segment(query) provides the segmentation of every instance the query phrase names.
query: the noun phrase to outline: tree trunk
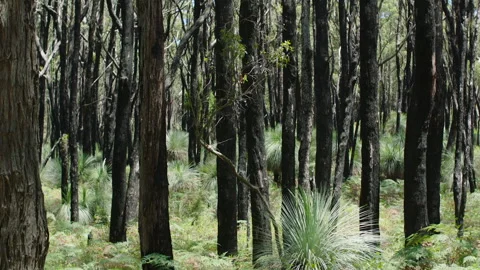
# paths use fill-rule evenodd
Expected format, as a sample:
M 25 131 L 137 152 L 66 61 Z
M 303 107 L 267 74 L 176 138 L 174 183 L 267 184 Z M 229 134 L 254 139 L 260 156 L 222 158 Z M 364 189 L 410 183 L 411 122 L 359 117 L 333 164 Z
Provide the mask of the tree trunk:
M 0 270 L 43 269 L 48 248 L 48 232 L 46 216 L 40 178 L 38 152 L 40 146 L 38 142 L 39 128 L 38 122 L 39 110 L 39 96 L 36 91 L 38 86 L 38 69 L 34 37 L 34 1 L 22 1 L 8 0 L 1 3 L 4 12 L 9 12 L 0 21 L 0 121 L 1 125 L 0 130 L 0 205 Z
M 250 183 L 258 187 L 263 197 L 269 200 L 269 185 L 266 168 L 265 131 L 265 126 L 263 109 L 264 99 L 264 91 L 261 75 L 258 70 L 260 65 L 258 62 L 259 57 L 257 53 L 258 40 L 259 0 L 242 0 L 240 8 L 239 31 L 246 52 L 242 60 L 243 67 L 241 72 L 247 78 L 242 84 L 242 91 L 245 97 L 247 103 L 245 115 L 246 119 L 246 129 L 248 160 L 247 173 L 250 179 Z M 262 255 L 270 254 L 272 250 L 270 221 L 268 216 L 266 207 L 261 198 L 257 193 L 251 193 L 252 228 L 253 244 L 253 263 L 255 264 Z
M 435 29 L 436 33 L 435 40 L 436 84 L 436 91 L 433 110 L 431 116 L 427 142 L 427 155 L 426 166 L 428 219 L 430 224 L 440 224 L 440 193 L 441 171 L 443 148 L 444 124 L 445 120 L 444 117 L 446 82 L 445 73 L 443 65 L 443 28 L 441 2 L 437 0 L 435 3 L 435 13 L 436 25 Z
M 247 172 L 247 159 L 248 153 L 247 148 L 246 125 L 246 106 L 242 106 L 246 101 L 242 100 L 240 106 L 238 106 L 238 158 L 237 169 L 240 175 L 246 178 L 248 177 Z M 248 216 L 249 200 L 249 188 L 244 184 L 237 180 L 238 208 L 238 220 L 242 220 L 247 221 L 247 225 L 249 220 Z
M 138 217 L 139 188 L 139 153 L 140 119 L 138 105 L 134 106 L 135 115 L 134 118 L 135 125 L 134 129 L 134 133 L 131 152 L 130 153 L 130 162 L 129 160 L 130 169 L 129 178 L 126 196 L 125 209 L 125 223 L 127 223 L 137 219 Z
M 415 21 L 416 25 L 415 38 L 415 47 L 416 63 L 414 85 L 410 99 L 407 117 L 407 127 L 404 157 L 405 168 L 404 205 L 404 217 L 405 223 L 404 227 L 405 237 L 406 238 L 429 225 L 427 201 L 427 172 L 426 168 L 427 156 L 427 142 L 430 118 L 432 111 L 436 89 L 435 36 L 436 27 L 435 22 L 435 0 L 419 0 L 415 2 Z
M 379 233 L 379 146 L 379 115 L 377 82 L 378 82 L 377 46 L 378 30 L 378 11 L 377 0 L 361 0 L 360 5 L 360 109 L 361 125 L 360 132 L 362 143 L 362 169 L 361 182 L 360 207 L 364 207 L 372 214 L 367 217 L 361 217 L 361 222 L 368 222 L 367 226 L 360 228 L 363 230 Z
M 118 84 L 118 92 L 116 114 L 116 119 L 114 145 L 112 165 L 112 200 L 110 230 L 109 242 L 119 242 L 126 241 L 126 229 L 124 221 L 127 183 L 126 176 L 128 133 L 130 128 L 131 104 L 130 100 L 133 77 L 134 30 L 134 13 L 132 0 L 121 0 L 122 30 L 121 40 L 122 45 L 120 57 L 120 76 Z
M 71 195 L 71 222 L 79 222 L 78 182 L 79 175 L 78 170 L 78 140 L 79 114 L 79 106 L 78 101 L 79 95 L 78 90 L 79 86 L 78 79 L 80 55 L 81 35 L 81 14 L 82 10 L 81 0 L 75 0 L 74 23 L 73 30 L 74 38 L 74 42 L 72 56 L 72 65 L 70 81 L 70 115 L 69 113 L 70 120 L 69 143 L 70 161 L 71 159 L 70 167 Z
M 316 110 L 316 142 L 317 146 L 316 150 L 315 179 L 317 189 L 325 191 L 329 190 L 330 186 L 332 159 L 332 143 L 333 121 L 333 106 L 330 87 L 330 78 L 329 55 L 328 48 L 329 44 L 328 9 L 328 0 L 315 0 L 315 6 L 316 48 L 314 66 L 315 94 Z
M 234 17 L 232 0 L 225 0 L 215 4 L 215 34 L 217 41 L 215 51 L 216 77 L 216 99 L 217 115 L 216 136 L 218 144 L 218 150 L 231 160 L 236 160 L 236 143 L 235 112 L 232 105 L 235 94 L 234 78 L 233 53 L 229 47 L 230 38 L 233 34 L 233 23 Z M 219 254 L 235 255 L 237 252 L 237 203 L 236 178 L 235 174 L 231 171 L 226 163 L 217 157 L 217 172 L 218 194 L 217 216 L 218 222 L 218 237 L 217 241 L 218 245 L 217 249 Z
M 166 126 L 166 118 L 164 60 L 164 35 L 162 8 L 162 0 L 154 1 L 137 0 L 141 41 L 140 58 L 142 88 L 141 92 L 140 153 L 140 179 L 139 228 L 141 251 L 142 256 L 154 253 L 159 253 L 173 259 L 171 236 L 169 224 L 169 216 L 168 199 L 169 195 L 167 173 Z M 154 270 L 152 265 L 143 265 L 144 270 Z M 173 269 L 173 267 L 165 267 L 162 269 Z
M 312 136 L 313 112 L 313 94 L 312 90 L 313 80 L 312 82 L 313 74 L 313 52 L 310 39 L 311 31 L 310 23 L 311 19 L 311 0 L 302 0 L 302 16 L 301 20 L 302 28 L 302 73 L 301 82 L 302 94 L 301 105 L 298 120 L 299 125 L 298 136 L 300 141 L 300 145 L 298 153 L 299 169 L 298 181 L 300 186 L 306 190 L 309 190 L 310 164 L 310 153 L 309 153 Z

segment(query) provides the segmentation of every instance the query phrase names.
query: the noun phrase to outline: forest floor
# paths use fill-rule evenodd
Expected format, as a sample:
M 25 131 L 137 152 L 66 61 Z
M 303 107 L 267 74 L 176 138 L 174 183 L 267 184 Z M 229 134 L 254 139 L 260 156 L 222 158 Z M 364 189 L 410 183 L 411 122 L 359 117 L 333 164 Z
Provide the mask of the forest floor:
M 61 205 L 61 197 L 58 178 L 59 170 L 58 161 L 52 160 L 42 172 L 42 180 L 50 237 L 50 245 L 45 269 L 140 269 L 141 265 L 137 222 L 129 224 L 127 234 L 127 242 L 113 244 L 108 242 L 109 229 L 108 224 L 110 192 L 108 179 L 100 186 L 98 181 L 90 184 L 88 179 L 83 180 L 81 191 L 81 223 L 71 224 L 68 220 L 68 209 Z M 416 240 L 419 244 L 408 248 L 404 248 L 403 223 L 403 182 L 386 179 L 381 182 L 381 203 L 380 216 L 381 238 L 381 252 L 363 269 L 480 269 L 480 210 L 480 191 L 468 195 L 465 219 L 465 235 L 460 239 L 456 237 L 457 231 L 454 224 L 454 213 L 453 196 L 448 181 L 442 182 L 441 207 L 442 225 L 432 226 L 438 234 L 420 237 Z M 233 258 L 217 255 L 216 248 L 217 227 L 216 219 L 215 163 L 212 157 L 207 163 L 195 169 L 190 168 L 174 161 L 169 163 L 170 199 L 170 221 L 176 269 L 252 269 L 251 258 L 251 237 L 247 239 L 247 226 L 244 222 L 239 225 L 238 243 L 239 255 Z M 358 176 L 352 176 L 343 187 L 342 205 L 348 208 L 357 209 L 360 187 L 360 180 Z M 280 216 L 281 192 L 273 182 L 270 189 L 272 210 Z M 98 161 L 90 173 L 84 168 L 85 175 L 102 175 Z M 86 168 L 88 162 L 95 163 L 82 156 Z

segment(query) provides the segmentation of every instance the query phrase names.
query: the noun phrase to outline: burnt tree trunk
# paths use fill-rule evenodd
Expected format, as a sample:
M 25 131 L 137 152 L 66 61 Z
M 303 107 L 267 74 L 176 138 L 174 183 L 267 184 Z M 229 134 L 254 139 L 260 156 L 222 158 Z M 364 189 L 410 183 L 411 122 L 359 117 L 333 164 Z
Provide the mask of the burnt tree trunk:
M 242 60 L 243 67 L 242 74 L 247 78 L 242 84 L 242 91 L 245 96 L 246 103 L 246 109 L 245 113 L 246 121 L 246 138 L 248 158 L 247 174 L 249 177 L 250 183 L 258 187 L 263 197 L 269 200 L 269 185 L 266 168 L 265 131 L 265 126 L 263 109 L 264 99 L 263 77 L 260 76 L 257 50 L 259 34 L 258 30 L 259 10 L 259 0 L 242 0 L 240 8 L 239 32 L 246 50 L 246 53 Z M 253 252 L 253 263 L 255 264 L 262 255 L 269 254 L 272 250 L 270 220 L 268 216 L 266 206 L 262 201 L 261 197 L 256 193 L 252 191 L 251 196 Z
M 235 96 L 233 56 L 233 53 L 229 47 L 230 37 L 234 34 L 233 23 L 234 18 L 233 9 L 233 0 L 225 0 L 216 3 L 215 8 L 215 35 L 217 39 L 215 50 L 215 61 L 216 69 L 215 82 L 216 90 L 215 88 L 217 115 L 216 136 L 218 144 L 218 150 L 231 160 L 236 160 L 236 142 L 235 113 L 233 102 Z M 218 202 L 217 208 L 218 230 L 217 249 L 218 254 L 237 255 L 237 203 L 236 176 L 229 168 L 227 163 L 217 157 L 217 168 Z
M 317 189 L 325 191 L 330 189 L 332 159 L 332 143 L 333 121 L 333 106 L 331 92 L 329 58 L 328 45 L 329 47 L 328 6 L 328 0 L 315 0 L 315 25 L 316 29 L 315 45 L 316 49 L 314 59 L 314 85 L 316 109 L 316 145 L 315 181 Z
M 404 217 L 405 223 L 404 228 L 405 238 L 419 231 L 423 228 L 429 225 L 427 201 L 427 141 L 429 128 L 430 118 L 432 111 L 436 89 L 435 36 L 436 29 L 435 20 L 435 0 L 417 0 L 415 3 L 415 21 L 416 25 L 415 38 L 415 53 L 416 57 L 414 83 L 411 94 L 407 116 L 407 128 L 405 144 L 404 161 L 405 165 L 404 172 L 405 177 L 404 196 Z
M 127 184 L 126 175 L 127 157 L 128 135 L 130 127 L 131 104 L 130 100 L 131 96 L 131 90 L 133 83 L 133 64 L 134 42 L 134 17 L 133 4 L 132 0 L 121 0 L 122 31 L 121 40 L 122 46 L 120 56 L 120 74 L 118 84 L 118 92 L 116 114 L 115 134 L 112 164 L 112 200 L 109 242 L 119 242 L 126 241 L 126 229 L 124 221 Z
M 74 21 L 73 31 L 74 37 L 74 41 L 72 55 L 72 64 L 70 82 L 70 112 L 69 116 L 70 120 L 69 143 L 70 161 L 70 168 L 71 194 L 70 192 L 71 200 L 71 222 L 79 222 L 78 182 L 79 178 L 78 167 L 78 139 L 79 117 L 79 91 L 78 74 L 80 58 L 81 32 L 81 15 L 82 9 L 81 0 L 75 0 Z
M 363 230 L 379 233 L 379 161 L 379 127 L 378 84 L 377 44 L 378 30 L 378 11 L 377 0 L 360 0 L 360 111 L 361 123 L 360 134 L 362 142 L 361 154 L 362 158 L 361 190 L 360 197 L 360 207 L 364 207 L 369 211 L 371 215 L 361 218 L 362 223 L 367 221 L 368 225 L 361 228 Z
M 0 270 L 43 269 L 48 248 L 48 230 L 43 196 L 40 179 L 38 152 L 40 146 L 38 142 L 39 128 L 38 122 L 39 108 L 39 96 L 37 92 L 38 82 L 38 66 L 35 52 L 34 29 L 34 1 L 24 1 L 8 0 L 1 3 L 4 12 L 8 12 L 8 16 L 4 16 L 0 21 L 0 121 L 0 172 Z
M 435 3 L 435 13 L 436 25 L 435 29 L 436 33 L 435 40 L 435 54 L 436 76 L 436 91 L 433 108 L 431 116 L 427 142 L 426 180 L 427 182 L 427 200 L 428 218 L 430 224 L 440 224 L 440 193 L 441 171 L 443 144 L 445 117 L 444 119 L 446 83 L 445 73 L 443 65 L 443 28 L 441 2 L 437 0 Z
M 311 42 L 311 23 L 310 25 L 311 17 L 311 0 L 302 0 L 302 15 L 301 19 L 302 31 L 302 56 L 301 91 L 302 95 L 301 102 L 301 107 L 299 108 L 298 127 L 299 125 L 298 135 L 300 142 L 300 146 L 298 152 L 299 167 L 298 180 L 299 186 L 307 190 L 309 189 L 309 184 L 310 170 L 309 166 L 310 162 L 310 152 L 309 154 L 312 136 L 313 114 L 313 93 L 312 89 L 313 83 L 313 52 Z

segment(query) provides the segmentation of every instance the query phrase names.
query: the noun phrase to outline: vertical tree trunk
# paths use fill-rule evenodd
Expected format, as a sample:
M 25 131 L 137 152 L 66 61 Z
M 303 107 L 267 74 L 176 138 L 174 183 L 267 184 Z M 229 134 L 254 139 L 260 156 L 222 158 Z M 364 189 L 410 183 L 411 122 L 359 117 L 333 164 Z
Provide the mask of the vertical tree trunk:
M 133 77 L 134 30 L 134 13 L 132 0 L 121 0 L 122 31 L 121 40 L 122 45 L 120 59 L 120 76 L 118 84 L 118 91 L 114 145 L 112 165 L 112 202 L 109 241 L 116 242 L 126 241 L 126 229 L 124 221 L 127 183 L 126 176 L 128 133 L 130 128 L 131 102 L 130 102 Z
M 298 134 L 300 142 L 299 152 L 298 150 L 299 170 L 298 181 L 300 186 L 306 190 L 309 189 L 309 181 L 310 173 L 309 169 L 310 157 L 309 153 L 312 135 L 313 113 L 313 93 L 312 89 L 313 81 L 312 82 L 313 74 L 313 52 L 311 44 L 311 23 L 310 25 L 311 17 L 311 0 L 302 0 L 302 16 L 301 20 L 302 30 L 302 75 L 301 82 L 302 94 L 301 105 L 298 119 L 299 127 Z
M 241 100 L 241 106 L 238 106 L 238 158 L 237 169 L 240 175 L 246 178 L 248 177 L 247 172 L 247 159 L 248 153 L 247 148 L 246 125 L 246 105 L 242 105 L 248 101 Z M 244 184 L 240 181 L 237 180 L 238 208 L 238 220 L 242 220 L 247 221 L 247 225 L 249 220 L 248 216 L 249 200 L 249 188 Z
M 333 106 L 330 87 L 330 78 L 329 55 L 328 49 L 329 41 L 328 12 L 327 8 L 328 0 L 315 0 L 315 7 L 316 47 L 314 66 L 315 95 L 316 109 L 316 142 L 317 146 L 316 150 L 315 179 L 317 189 L 325 191 L 330 189 L 330 184 L 332 160 L 332 142 L 333 120 Z
M 379 161 L 379 118 L 378 95 L 377 83 L 378 79 L 377 48 L 378 26 L 378 11 L 377 0 L 361 0 L 360 3 L 360 115 L 361 119 L 362 161 L 361 189 L 360 200 L 360 207 L 364 207 L 372 214 L 368 217 L 360 220 L 369 224 L 361 229 L 369 231 L 379 233 Z
M 259 24 L 259 0 L 242 0 L 240 8 L 239 30 L 246 52 L 242 60 L 243 67 L 242 74 L 247 78 L 242 84 L 242 89 L 247 103 L 245 115 L 246 119 L 246 130 L 248 161 L 248 175 L 251 183 L 258 187 L 263 197 L 269 200 L 269 186 L 266 168 L 265 131 L 265 126 L 263 109 L 264 99 L 264 90 L 261 76 L 258 70 L 259 68 L 257 49 L 259 34 L 258 30 Z M 253 247 L 253 264 L 263 255 L 270 254 L 272 249 L 270 221 L 267 212 L 266 207 L 257 193 L 251 193 L 251 200 L 252 222 Z
M 435 19 L 435 0 L 419 0 L 415 2 L 415 20 L 416 24 L 415 39 L 415 53 L 416 57 L 414 83 L 407 116 L 407 127 L 404 157 L 405 161 L 404 214 L 405 225 L 404 226 L 405 238 L 429 225 L 427 201 L 427 183 L 426 178 L 427 144 L 430 116 L 431 116 L 436 89 L 435 34 L 436 30 Z
M 34 1 L 24 1 L 8 0 L 1 3 L 3 12 L 0 22 L 0 121 L 0 172 L 0 270 L 43 269 L 48 248 L 48 230 L 39 170 L 38 150 L 40 146 L 38 143 L 39 127 L 38 123 L 39 97 L 37 93 L 38 81 L 38 67 L 35 53 L 34 28 Z
M 218 150 L 231 160 L 236 160 L 236 143 L 235 112 L 232 105 L 235 95 L 233 63 L 234 59 L 229 45 L 231 41 L 229 37 L 234 34 L 233 23 L 234 16 L 233 11 L 233 0 L 225 0 L 216 3 L 215 8 L 215 35 L 217 39 L 215 50 L 215 54 L 216 76 L 215 75 L 217 117 L 216 134 L 218 145 Z M 232 171 L 228 169 L 228 165 L 217 156 L 217 168 L 218 202 L 217 208 L 218 230 L 217 249 L 219 254 L 235 255 L 237 252 L 237 204 L 236 177 Z
M 444 117 L 446 82 L 445 73 L 443 65 L 443 28 L 441 2 L 437 0 L 435 3 L 435 15 L 436 25 L 435 29 L 436 33 L 435 40 L 435 53 L 436 77 L 436 93 L 429 127 L 427 145 L 427 155 L 426 166 L 428 218 L 430 224 L 440 224 L 440 192 L 441 170 L 443 148 L 444 126 L 445 121 Z
M 68 1 L 64 1 L 63 4 L 61 18 L 62 25 L 61 26 L 61 43 L 59 48 L 60 60 L 60 83 L 59 87 L 60 105 L 60 130 L 62 138 L 62 142 L 60 145 L 61 173 L 61 179 L 62 201 L 63 203 L 67 203 L 68 199 L 68 191 L 69 185 L 68 181 L 69 167 L 69 161 L 68 136 L 65 135 L 69 133 L 70 128 L 69 117 L 69 98 L 67 78 L 67 62 L 68 54 L 67 50 L 68 46 L 68 28 L 67 24 L 68 16 Z
M 141 91 L 140 154 L 140 191 L 139 214 L 139 228 L 141 251 L 142 256 L 154 253 L 159 253 L 173 259 L 171 236 L 169 224 L 169 216 L 168 199 L 169 195 L 167 173 L 166 126 L 166 118 L 164 60 L 164 35 L 162 8 L 162 1 L 137 0 L 141 42 L 140 59 L 142 87 Z M 143 270 L 154 270 L 152 265 L 143 265 Z M 173 267 L 165 267 L 162 269 L 173 269 Z
M 70 123 L 69 142 L 70 162 L 71 198 L 71 222 L 78 222 L 79 220 L 78 185 L 78 142 L 79 112 L 78 96 L 79 96 L 78 90 L 79 86 L 78 79 L 80 55 L 81 35 L 81 14 L 82 10 L 81 0 L 75 0 L 74 23 L 73 31 L 74 37 L 74 42 L 72 56 L 72 65 L 70 81 Z
M 139 157 L 140 123 L 139 106 L 138 104 L 134 106 L 134 122 L 135 122 L 133 139 L 129 162 L 130 168 L 129 178 L 126 196 L 125 209 L 125 223 L 130 222 L 138 218 L 139 187 Z

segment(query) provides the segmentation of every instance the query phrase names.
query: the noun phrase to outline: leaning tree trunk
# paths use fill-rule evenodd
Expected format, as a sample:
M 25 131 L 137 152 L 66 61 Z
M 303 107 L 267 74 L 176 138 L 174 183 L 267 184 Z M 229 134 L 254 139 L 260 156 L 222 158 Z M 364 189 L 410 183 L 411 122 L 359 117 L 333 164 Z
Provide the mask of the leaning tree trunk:
M 416 24 L 415 39 L 415 47 L 416 63 L 414 85 L 410 99 L 407 117 L 407 127 L 404 156 L 405 160 L 404 213 L 405 226 L 404 224 L 405 239 L 423 228 L 429 225 L 427 206 L 427 182 L 426 178 L 427 146 L 427 141 L 430 117 L 431 116 L 436 89 L 435 38 L 436 25 L 435 24 L 435 0 L 417 0 L 415 3 L 415 20 Z
M 333 106 L 330 88 L 330 78 L 329 55 L 328 48 L 329 44 L 328 9 L 328 0 L 315 0 L 315 20 L 316 34 L 315 45 L 316 49 L 314 59 L 314 85 L 316 109 L 316 145 L 315 181 L 317 189 L 325 191 L 329 190 L 330 186 L 332 159 L 332 143 L 333 121 Z
M 168 199 L 169 195 L 167 173 L 166 124 L 165 84 L 164 63 L 164 41 L 165 35 L 163 26 L 162 1 L 137 0 L 141 43 L 140 53 L 141 81 L 142 87 L 141 91 L 140 154 L 140 191 L 139 214 L 139 228 L 141 252 L 142 256 L 154 253 L 162 254 L 173 260 L 171 236 L 169 222 L 169 214 Z M 143 265 L 144 270 L 152 270 L 156 268 L 151 265 Z M 162 269 L 173 269 L 173 267 L 165 267 Z
M 131 105 L 130 101 L 133 76 L 134 33 L 134 13 L 132 0 L 121 0 L 122 32 L 121 38 L 122 46 L 120 56 L 120 76 L 118 84 L 118 90 L 114 144 L 112 164 L 112 200 L 110 230 L 110 235 L 109 240 L 112 242 L 119 242 L 126 241 L 126 229 L 124 221 L 127 184 L 126 175 L 127 157 L 128 135 L 130 127 Z
M 78 182 L 79 175 L 78 170 L 78 141 L 77 137 L 79 125 L 79 114 L 78 95 L 79 97 L 78 88 L 78 75 L 80 56 L 81 34 L 81 14 L 82 10 L 81 0 L 75 0 L 75 9 L 73 33 L 74 33 L 74 40 L 72 56 L 72 65 L 70 81 L 70 123 L 69 140 L 70 162 L 71 200 L 71 222 L 79 222 Z
M 38 121 L 39 97 L 37 93 L 38 81 L 38 66 L 35 52 L 34 29 L 34 1 L 24 1 L 8 0 L 1 3 L 3 11 L 8 11 L 8 16 L 4 16 L 0 21 L 0 139 L 0 213 L 0 270 L 43 269 L 48 248 L 48 230 L 43 196 L 40 179 L 38 152 L 39 147 L 38 140 L 39 128 Z
M 363 207 L 372 214 L 367 217 L 361 217 L 360 220 L 369 224 L 360 229 L 379 234 L 379 158 L 379 118 L 378 95 L 377 83 L 378 79 L 377 49 L 378 27 L 378 11 L 377 0 L 362 0 L 360 3 L 360 115 L 361 119 L 362 161 L 361 187 L 360 200 L 360 206 Z

